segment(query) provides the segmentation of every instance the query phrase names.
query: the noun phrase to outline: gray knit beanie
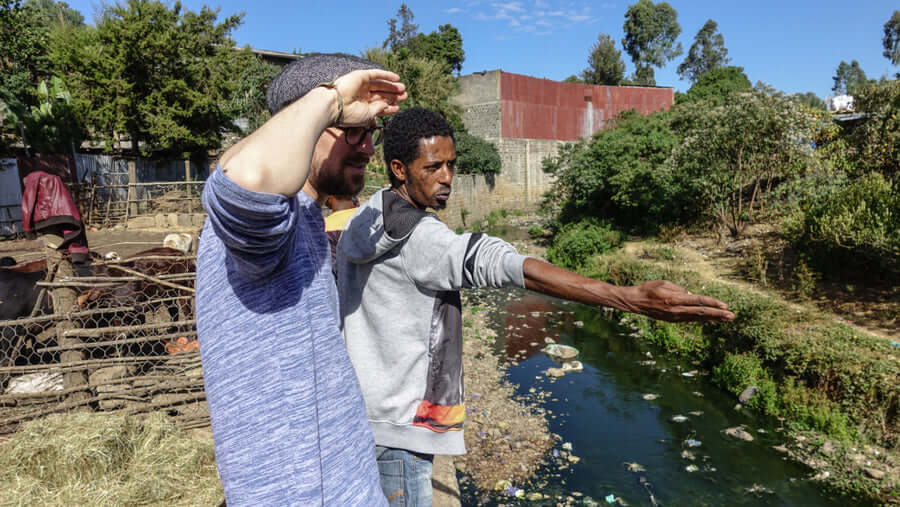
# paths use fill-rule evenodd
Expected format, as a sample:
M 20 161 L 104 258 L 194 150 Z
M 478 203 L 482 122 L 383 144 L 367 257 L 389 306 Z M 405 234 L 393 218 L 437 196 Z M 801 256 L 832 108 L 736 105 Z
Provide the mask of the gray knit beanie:
M 303 96 L 319 84 L 329 82 L 343 75 L 356 70 L 367 69 L 381 69 L 382 67 L 372 62 L 352 55 L 340 53 L 326 54 L 315 53 L 305 55 L 289 64 L 273 79 L 268 88 L 267 95 L 267 107 L 273 115 L 285 107 Z

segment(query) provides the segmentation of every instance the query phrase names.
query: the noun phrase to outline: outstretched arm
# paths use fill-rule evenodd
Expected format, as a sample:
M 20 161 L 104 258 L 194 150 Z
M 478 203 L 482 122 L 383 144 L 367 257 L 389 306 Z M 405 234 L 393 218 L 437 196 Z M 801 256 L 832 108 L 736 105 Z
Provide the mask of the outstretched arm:
M 545 262 L 532 258 L 524 260 L 523 269 L 526 288 L 546 294 L 587 304 L 616 308 L 623 311 L 645 315 L 655 319 L 670 321 L 731 321 L 734 317 L 725 303 L 710 297 L 695 295 L 672 283 L 660 280 L 647 282 L 637 286 L 621 287 L 588 278 Z
M 398 111 L 396 103 L 406 99 L 405 85 L 399 82 L 399 76 L 389 71 L 371 69 L 351 72 L 335 80 L 333 88 L 317 87 L 269 119 L 263 126 L 228 150 L 219 161 L 223 171 L 237 184 L 249 190 L 292 197 L 301 189 L 307 178 L 315 145 L 325 128 L 333 126 L 339 121 L 342 126 L 366 125 L 376 116 L 392 114 Z

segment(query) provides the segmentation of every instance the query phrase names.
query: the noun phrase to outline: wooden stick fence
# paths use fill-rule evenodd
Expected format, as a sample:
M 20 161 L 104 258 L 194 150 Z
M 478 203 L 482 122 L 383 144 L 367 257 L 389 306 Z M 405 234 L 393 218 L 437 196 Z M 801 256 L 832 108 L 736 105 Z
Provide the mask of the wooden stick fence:
M 94 263 L 119 272 L 122 276 L 77 277 L 66 259 L 54 259 L 48 277 L 39 284 L 43 294 L 50 294 L 54 311 L 47 315 L 39 314 L 44 305 L 38 304 L 27 318 L 0 321 L 0 330 L 10 329 L 16 331 L 8 349 L 0 340 L 0 435 L 14 431 L 23 422 L 52 414 L 80 410 L 100 410 L 112 413 L 138 414 L 164 409 L 183 428 L 197 428 L 209 425 L 199 354 L 197 350 L 161 355 L 162 346 L 176 339 L 196 339 L 196 320 L 185 310 L 192 307 L 195 273 L 147 274 L 130 267 L 135 260 L 174 261 L 195 260 L 194 256 L 146 256 L 140 259 L 110 260 Z M 101 307 L 80 309 L 76 301 L 77 291 L 120 286 L 137 283 L 158 287 L 153 290 L 154 298 Z M 6 392 L 7 385 L 18 378 L 33 378 L 36 374 L 45 379 L 62 376 L 62 385 L 51 390 L 33 392 Z M 99 300 L 93 304 L 116 303 L 110 300 Z M 3 340 L 10 340 L 10 332 L 4 331 Z M 181 318 L 170 318 L 176 311 Z M 102 376 L 94 374 L 105 370 Z

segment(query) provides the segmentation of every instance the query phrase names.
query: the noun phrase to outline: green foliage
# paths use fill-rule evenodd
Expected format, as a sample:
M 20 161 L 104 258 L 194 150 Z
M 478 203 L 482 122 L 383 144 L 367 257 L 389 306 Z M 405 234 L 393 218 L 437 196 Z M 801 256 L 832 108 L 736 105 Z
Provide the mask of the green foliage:
M 34 92 L 41 77 L 46 76 L 49 72 L 46 50 L 48 35 L 47 27 L 42 24 L 39 11 L 32 6 L 23 6 L 20 0 L 1 0 L 0 5 L 0 115 L 0 152 L 8 149 L 4 144 L 4 138 L 8 136 L 12 139 L 19 136 L 24 119 L 31 106 L 38 105 Z
M 401 81 L 406 84 L 409 98 L 400 103 L 401 110 L 417 106 L 423 107 L 438 112 L 458 131 L 464 130 L 461 118 L 461 109 L 455 104 L 449 101 L 458 91 L 459 86 L 455 77 L 451 75 L 443 62 L 424 59 L 415 56 L 405 47 L 393 53 L 379 48 L 370 48 L 364 53 L 363 57 L 396 73 L 401 77 Z
M 672 171 L 678 171 L 686 179 L 698 183 L 698 197 L 706 213 L 728 229 L 734 237 L 739 236 L 753 216 L 754 210 L 769 182 L 793 176 L 808 165 L 813 156 L 811 146 L 818 125 L 823 121 L 820 116 L 781 95 L 753 91 L 731 94 L 725 104 L 717 105 L 703 101 L 685 104 L 678 108 L 675 125 L 683 139 L 673 152 L 669 162 Z
M 638 2 L 630 6 L 626 12 L 623 28 L 625 35 L 622 44 L 625 50 L 631 57 L 636 68 L 635 75 L 639 84 L 654 86 L 655 82 L 653 67 L 663 67 L 667 61 L 674 59 L 684 51 L 677 39 L 682 30 L 677 20 L 677 11 L 666 2 L 654 4 L 652 0 L 638 0 Z
M 870 115 L 851 131 L 848 137 L 851 149 L 851 155 L 857 165 L 871 171 L 878 171 L 891 178 L 896 178 L 900 173 L 900 81 L 895 80 L 866 87 L 855 96 L 855 105 L 857 110 Z
M 884 276 L 900 274 L 900 186 L 884 178 L 880 173 L 873 172 L 845 185 L 837 185 L 821 188 L 818 193 L 805 203 L 806 210 L 801 221 L 795 225 L 794 230 L 788 232 L 797 248 L 808 255 L 811 262 L 821 269 L 828 271 L 847 266 L 863 267 L 870 272 L 879 272 Z
M 55 75 L 39 84 L 37 94 L 39 105 L 31 107 L 30 113 L 25 119 L 25 128 L 29 145 L 35 152 L 48 154 L 69 153 L 75 149 L 76 144 L 80 144 L 83 132 L 81 127 L 72 107 L 72 98 L 64 82 Z
M 460 174 L 489 174 L 496 175 L 501 171 L 501 161 L 499 153 L 495 145 L 489 142 L 463 131 L 455 134 L 455 144 L 457 159 L 457 169 Z
M 230 34 L 241 22 L 241 15 L 230 16 L 218 23 L 218 12 L 205 6 L 197 13 L 184 9 L 177 2 L 172 8 L 157 0 L 128 0 L 123 3 L 104 7 L 97 21 L 96 29 L 71 27 L 58 31 L 51 48 L 51 60 L 65 76 L 76 100 L 76 108 L 108 150 L 112 151 L 121 134 L 128 134 L 133 150 L 146 154 L 157 151 L 180 155 L 218 148 L 224 128 L 234 128 L 227 108 L 242 71 L 248 61 L 247 52 L 235 51 Z
M 64 1 L 44 0 L 26 0 L 25 5 L 35 9 L 42 23 L 46 26 L 51 26 L 62 23 L 68 24 L 74 26 L 79 26 L 84 24 L 84 17 L 79 11 L 72 8 Z
M 900 414 L 895 410 L 900 402 L 900 368 L 895 359 L 895 350 L 884 339 L 865 335 L 850 327 L 834 323 L 832 317 L 811 312 L 799 314 L 788 302 L 727 284 L 703 279 L 696 273 L 639 260 L 618 251 L 598 257 L 581 267 L 582 274 L 618 285 L 635 285 L 649 280 L 668 279 L 692 291 L 722 299 L 737 316 L 733 322 L 680 325 L 665 323 L 638 316 L 628 315 L 622 319 L 639 329 L 642 337 L 668 350 L 702 362 L 714 372 L 713 380 L 735 394 L 752 382 L 764 392 L 751 406 L 766 413 L 786 418 L 793 427 L 817 429 L 837 438 L 857 438 L 861 432 L 876 443 L 895 448 L 900 444 Z
M 533 226 L 528 229 L 528 234 L 530 238 L 536 239 L 544 236 L 544 231 L 541 227 Z
M 814 92 L 810 91 L 808 92 L 791 94 L 789 97 L 793 100 L 812 108 L 825 110 L 825 101 L 819 97 Z
M 676 104 L 706 101 L 718 105 L 723 104 L 731 92 L 751 90 L 752 86 L 742 67 L 728 66 L 714 69 L 702 74 L 686 93 L 676 97 Z
M 582 78 L 574 74 L 569 76 L 563 81 L 569 83 L 573 83 L 584 84 L 584 82 Z
M 439 26 L 437 31 L 426 34 L 418 34 L 410 41 L 409 46 L 413 56 L 443 63 L 446 67 L 448 72 L 454 72 L 459 73 L 466 54 L 463 49 L 463 41 L 458 29 L 449 24 Z
M 653 232 L 659 225 L 686 220 L 698 215 L 694 206 L 693 183 L 682 179 L 678 173 L 665 168 L 665 161 L 679 141 L 670 126 L 671 113 L 663 112 L 642 116 L 633 111 L 622 114 L 614 123 L 614 128 L 599 131 L 591 139 L 562 146 L 556 156 L 544 160 L 544 171 L 555 175 L 554 187 L 547 195 L 546 209 L 557 210 L 556 219 L 564 223 L 587 217 L 597 217 L 613 221 L 618 227 L 633 231 Z
M 418 25 L 413 24 L 414 15 L 411 9 L 403 2 L 397 12 L 397 17 L 388 20 L 389 35 L 382 44 L 382 49 L 388 49 L 392 52 L 396 52 L 403 48 L 408 48 L 411 42 L 417 33 Z M 398 28 L 398 20 L 400 25 Z
M 889 59 L 893 65 L 900 65 L 900 10 L 895 10 L 889 20 L 885 23 L 884 28 L 883 45 L 884 49 L 883 56 Z
M 244 134 L 254 131 L 266 121 L 270 116 L 266 103 L 266 93 L 268 85 L 280 71 L 280 67 L 265 62 L 259 57 L 249 52 L 249 47 L 248 50 L 242 53 L 245 57 L 246 63 L 240 72 L 235 89 L 231 96 L 230 111 L 229 117 L 246 119 L 247 124 Z
M 620 247 L 623 240 L 621 233 L 612 229 L 611 225 L 590 219 L 568 224 L 555 234 L 552 244 L 547 251 L 547 259 L 553 264 L 570 269 L 576 269 L 594 256 Z
M 581 82 L 599 85 L 617 85 L 622 81 L 625 70 L 625 64 L 618 49 L 615 48 L 615 43 L 608 34 L 600 33 L 597 41 L 592 45 L 588 60 L 588 67 L 581 73 Z
M 727 57 L 728 51 L 724 44 L 724 38 L 718 31 L 717 23 L 710 18 L 697 33 L 685 59 L 678 67 L 677 72 L 680 77 L 694 83 L 703 75 L 712 70 L 725 66 L 731 60 Z
M 734 354 L 729 352 L 719 364 L 713 368 L 713 382 L 735 395 L 739 395 L 747 388 L 754 385 L 760 390 L 748 403 L 749 407 L 771 415 L 778 414 L 778 400 L 775 383 L 756 355 L 745 353 Z
M 837 68 L 833 79 L 834 83 L 832 90 L 837 94 L 856 95 L 862 88 L 871 83 L 857 60 L 853 60 L 848 64 L 842 60 Z

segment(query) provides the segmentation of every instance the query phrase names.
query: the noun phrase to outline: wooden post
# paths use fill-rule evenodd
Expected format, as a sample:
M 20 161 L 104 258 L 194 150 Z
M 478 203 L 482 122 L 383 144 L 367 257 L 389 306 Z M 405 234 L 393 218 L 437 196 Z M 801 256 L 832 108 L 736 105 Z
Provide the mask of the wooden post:
M 128 161 L 128 181 L 129 185 L 128 190 L 128 200 L 127 207 L 130 212 L 126 214 L 126 227 L 127 225 L 127 219 L 129 215 L 133 216 L 137 216 L 138 212 L 137 203 L 137 187 L 134 185 L 137 183 L 136 168 L 136 161 L 132 159 Z
M 64 389 L 83 387 L 85 389 L 73 392 L 68 396 L 68 401 L 80 401 L 90 397 L 88 378 L 85 370 L 70 371 L 63 374 Z M 67 313 L 77 306 L 77 292 L 71 287 L 59 287 L 53 289 L 52 294 L 54 313 Z M 76 327 L 72 320 L 66 319 L 57 322 L 56 327 L 57 344 L 61 347 L 68 347 L 81 344 L 82 340 L 78 337 L 68 337 L 64 333 Z M 50 251 L 49 257 L 58 263 L 56 274 L 57 278 L 76 277 L 75 272 L 71 263 L 61 251 Z M 86 360 L 84 350 L 74 349 L 60 352 L 60 364 Z
M 190 160 L 186 159 L 184 162 L 185 173 L 185 177 L 186 187 L 185 185 L 186 196 L 188 200 L 188 209 L 189 213 L 193 213 L 193 203 L 192 186 L 190 185 L 191 179 Z

